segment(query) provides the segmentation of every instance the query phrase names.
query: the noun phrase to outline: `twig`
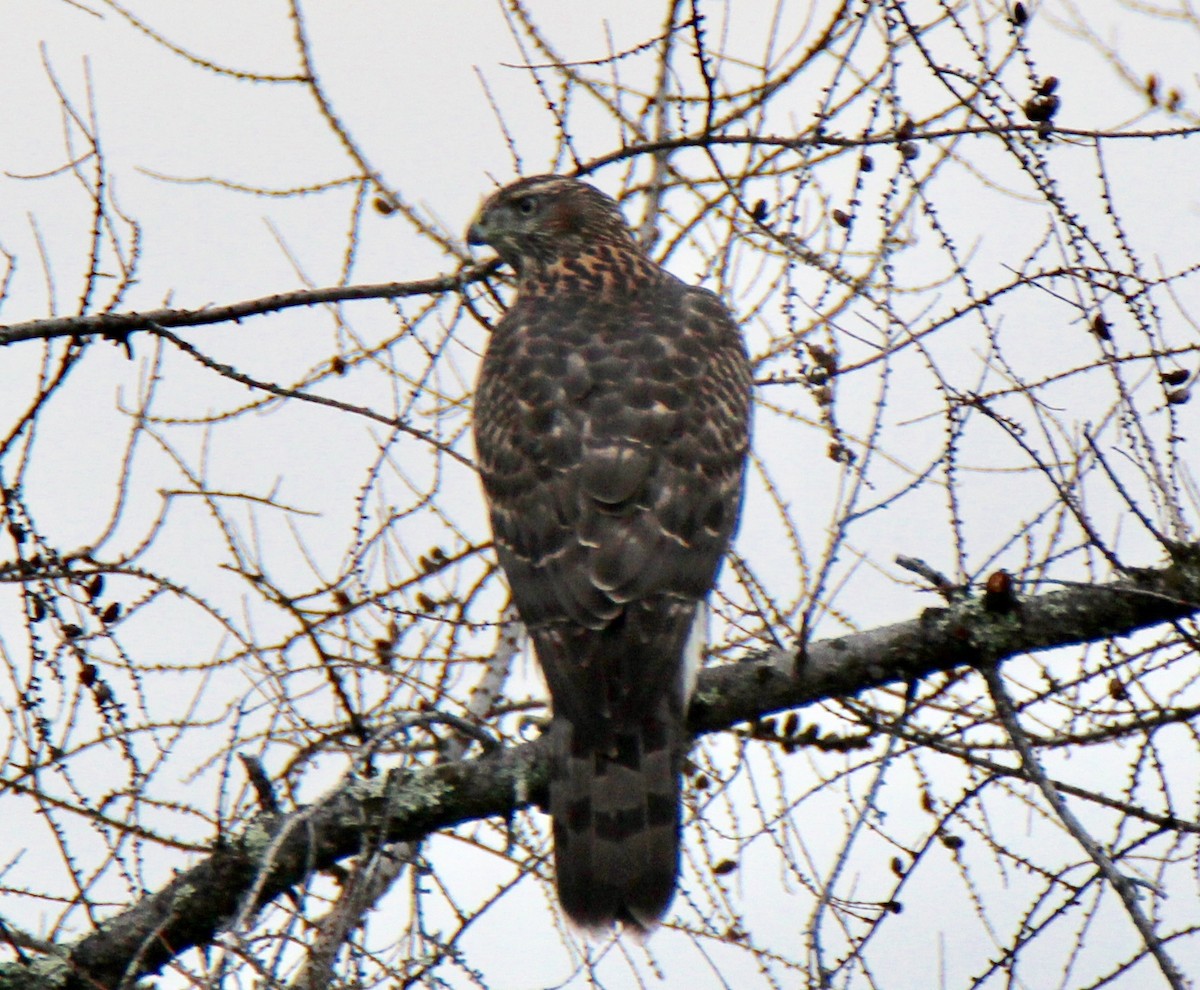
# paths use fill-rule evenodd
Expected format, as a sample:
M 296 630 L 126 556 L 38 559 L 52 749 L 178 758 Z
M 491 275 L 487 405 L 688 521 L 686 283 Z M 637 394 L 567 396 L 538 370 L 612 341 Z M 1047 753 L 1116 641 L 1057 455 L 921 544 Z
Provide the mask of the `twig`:
M 209 358 L 188 342 L 160 326 L 150 326 L 150 330 L 156 335 L 165 339 L 211 370 L 248 387 L 258 389 L 283 398 L 291 398 L 326 406 L 345 412 L 353 413 L 381 423 L 429 444 L 468 468 L 474 469 L 473 463 L 450 445 L 438 440 L 428 433 L 409 425 L 402 420 L 375 412 L 367 407 L 344 402 L 330 397 L 283 387 L 248 376 L 227 365 Z
M 923 560 L 898 554 L 895 558 L 896 565 L 923 578 L 949 602 L 963 597 L 963 589 L 953 584 L 947 577 Z
M 238 754 L 252 786 L 255 792 L 261 809 L 266 812 L 274 814 L 278 813 L 280 809 L 273 785 L 260 760 L 252 755 Z

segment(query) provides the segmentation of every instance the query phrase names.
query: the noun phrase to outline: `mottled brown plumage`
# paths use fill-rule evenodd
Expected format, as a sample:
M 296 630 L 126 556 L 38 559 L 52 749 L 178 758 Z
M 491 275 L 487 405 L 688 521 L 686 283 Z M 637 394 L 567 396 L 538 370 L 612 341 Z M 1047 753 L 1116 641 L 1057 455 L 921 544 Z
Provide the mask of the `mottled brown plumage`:
M 679 855 L 681 765 L 689 742 L 685 721 L 690 682 L 686 652 L 737 522 L 749 439 L 750 371 L 740 333 L 716 295 L 685 284 L 658 266 L 638 247 L 615 202 L 585 182 L 555 176 L 520 179 L 487 199 L 468 234 L 470 244 L 490 244 L 518 273 L 517 298 L 494 329 L 484 358 L 475 400 L 475 440 L 499 558 L 521 616 L 530 633 L 552 695 L 554 760 L 550 790 L 559 898 L 570 918 L 589 929 L 620 921 L 644 931 L 664 915 L 674 894 Z

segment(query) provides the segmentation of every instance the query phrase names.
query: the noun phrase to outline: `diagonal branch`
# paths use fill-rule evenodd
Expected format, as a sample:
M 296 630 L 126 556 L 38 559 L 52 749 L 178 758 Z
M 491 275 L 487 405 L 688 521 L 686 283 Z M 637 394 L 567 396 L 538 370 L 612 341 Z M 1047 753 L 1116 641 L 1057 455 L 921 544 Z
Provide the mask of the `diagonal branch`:
M 512 813 L 541 799 L 546 780 L 545 748 L 541 741 L 376 779 L 351 778 L 320 803 L 290 815 L 262 814 L 237 838 L 68 949 L 68 961 L 48 967 L 13 963 L 0 968 L 0 989 L 19 984 L 28 987 L 113 988 L 128 980 L 159 971 L 170 959 L 191 948 L 211 942 L 229 917 L 246 917 L 319 870 L 360 853 L 378 841 L 411 841 L 464 822 Z M 1128 634 L 1200 612 L 1200 556 L 1183 548 L 1170 566 L 1131 572 L 1110 584 L 1073 586 L 1025 600 L 1010 614 L 992 614 L 977 599 L 925 612 L 918 618 L 857 634 L 814 642 L 798 655 L 778 649 L 702 673 L 689 717 L 696 733 L 718 732 L 769 714 L 895 682 L 915 680 L 937 671 Z
M 1034 782 L 1066 828 L 1096 865 L 1101 874 L 1116 892 L 1149 952 L 1153 955 L 1172 990 L 1185 990 L 1184 979 L 1139 903 L 1140 894 L 1134 881 L 1120 872 L 1111 858 L 1080 822 L 1048 779 L 1026 734 L 1020 724 L 1015 707 L 997 668 L 985 664 L 981 669 L 997 712 L 1018 753 L 1027 779 Z

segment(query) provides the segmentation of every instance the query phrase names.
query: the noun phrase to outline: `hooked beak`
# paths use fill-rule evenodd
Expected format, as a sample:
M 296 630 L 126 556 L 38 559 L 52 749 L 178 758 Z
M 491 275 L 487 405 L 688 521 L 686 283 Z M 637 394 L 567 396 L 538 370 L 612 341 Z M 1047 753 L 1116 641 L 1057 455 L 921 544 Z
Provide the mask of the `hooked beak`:
M 467 235 L 467 243 L 471 246 L 480 246 L 488 243 L 486 233 L 486 228 L 481 220 L 477 220 L 470 225 Z

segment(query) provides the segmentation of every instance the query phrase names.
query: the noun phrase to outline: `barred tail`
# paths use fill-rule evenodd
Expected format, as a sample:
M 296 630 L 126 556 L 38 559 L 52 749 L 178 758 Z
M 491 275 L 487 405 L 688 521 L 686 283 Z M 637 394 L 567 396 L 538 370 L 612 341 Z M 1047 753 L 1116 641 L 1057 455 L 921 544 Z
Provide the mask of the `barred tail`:
M 555 756 L 550 783 L 550 809 L 553 821 L 558 899 L 573 922 L 586 929 L 599 929 L 618 921 L 644 932 L 654 926 L 666 912 L 674 896 L 679 865 L 681 806 L 681 765 L 689 738 L 679 716 L 664 699 L 655 713 L 633 724 L 609 725 L 600 733 L 556 717 L 551 729 Z

